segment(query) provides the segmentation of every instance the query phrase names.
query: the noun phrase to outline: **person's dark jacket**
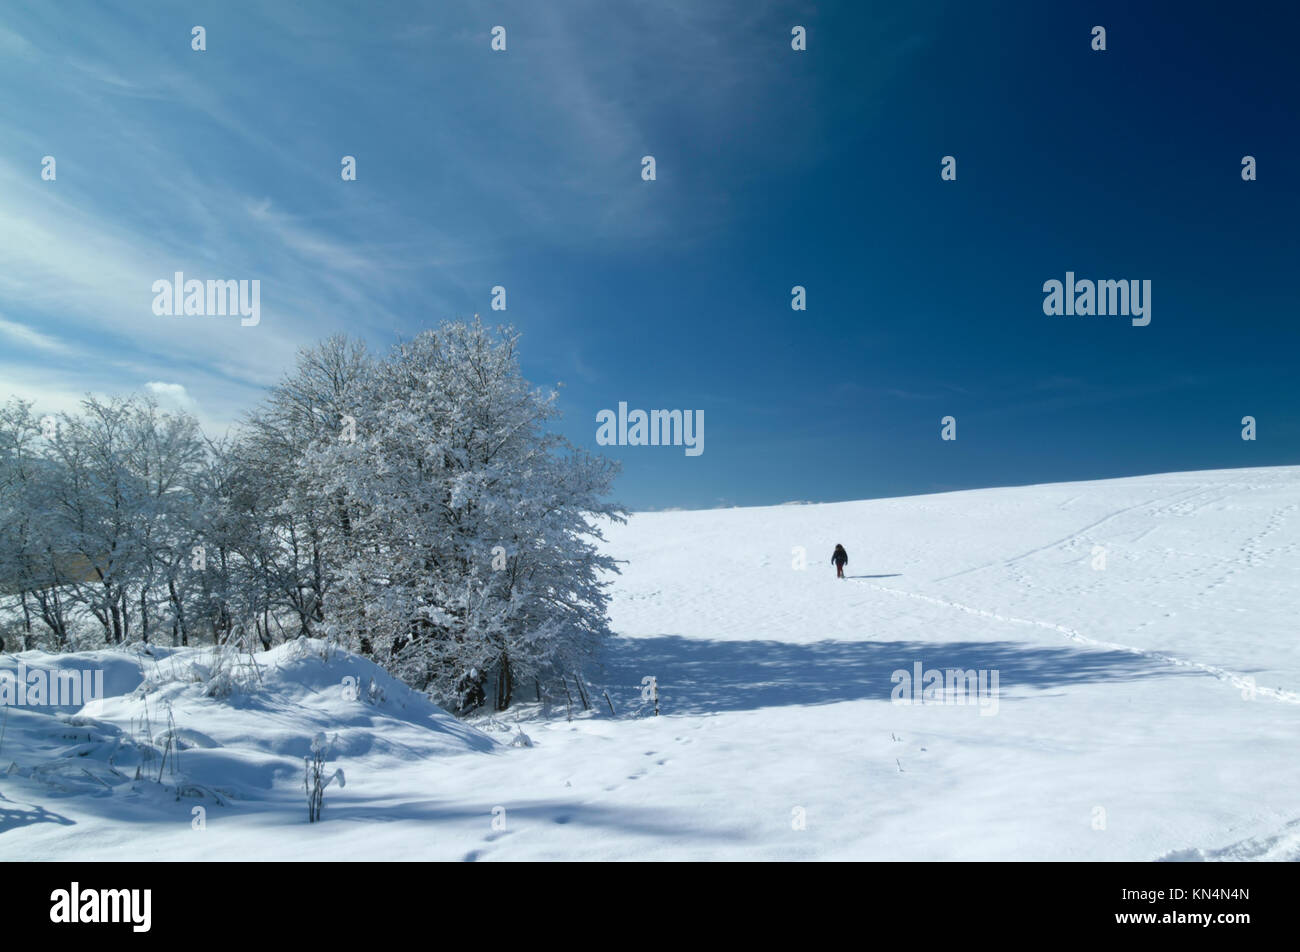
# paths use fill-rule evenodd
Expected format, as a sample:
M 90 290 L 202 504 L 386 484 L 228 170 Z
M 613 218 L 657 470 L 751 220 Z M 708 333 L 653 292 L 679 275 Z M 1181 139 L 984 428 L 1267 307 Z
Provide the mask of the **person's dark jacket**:
M 848 558 L 846 550 L 841 546 L 837 546 L 834 551 L 831 560 L 832 563 L 840 566 L 847 564 Z

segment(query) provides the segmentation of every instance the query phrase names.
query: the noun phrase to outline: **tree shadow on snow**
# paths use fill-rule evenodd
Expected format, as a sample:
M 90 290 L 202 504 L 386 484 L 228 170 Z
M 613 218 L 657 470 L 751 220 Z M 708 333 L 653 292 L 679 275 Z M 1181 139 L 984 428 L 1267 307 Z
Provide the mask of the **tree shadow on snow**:
M 0 834 L 12 829 L 42 823 L 53 823 L 65 826 L 71 826 L 76 825 L 74 821 L 59 814 L 51 812 L 36 804 L 30 809 L 18 809 L 0 805 Z
M 665 635 L 649 637 L 611 639 L 605 657 L 604 681 L 621 710 L 646 705 L 641 701 L 642 679 L 648 675 L 656 678 L 663 713 L 698 714 L 779 706 L 824 704 L 857 700 L 889 700 L 894 689 L 893 672 L 901 669 L 912 675 L 916 661 L 925 669 L 997 670 L 1001 698 L 1008 701 L 1027 688 L 1041 690 L 1090 683 L 1112 683 L 1201 674 L 1129 652 L 1086 649 L 1068 646 L 1042 647 L 1007 641 L 939 642 L 891 641 L 824 641 L 802 644 L 768 641 L 719 641 Z
M 901 573 L 892 573 L 888 574 L 862 575 L 846 575 L 845 579 L 873 579 L 886 578 L 901 577 Z
M 614 806 L 559 800 L 544 800 L 508 805 L 508 814 L 511 824 L 502 834 L 508 834 L 518 824 L 562 825 L 592 828 L 605 828 L 657 838 L 682 838 L 687 836 L 695 840 L 737 840 L 746 838 L 752 831 L 736 827 L 698 828 L 698 817 L 686 818 L 672 810 L 648 807 Z M 465 821 L 487 825 L 484 819 L 492 815 L 491 801 L 479 805 L 455 804 L 431 800 L 411 802 L 374 804 L 341 801 L 329 802 L 328 797 L 321 820 L 337 823 L 352 821 L 373 822 L 428 822 Z M 499 834 L 488 839 L 503 838 Z

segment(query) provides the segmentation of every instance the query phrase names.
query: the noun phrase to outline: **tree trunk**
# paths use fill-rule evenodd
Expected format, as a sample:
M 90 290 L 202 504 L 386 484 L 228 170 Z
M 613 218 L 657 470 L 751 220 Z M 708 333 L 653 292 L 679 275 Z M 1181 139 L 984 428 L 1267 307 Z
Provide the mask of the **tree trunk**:
M 513 676 L 508 656 L 503 653 L 498 673 L 496 691 L 496 709 L 502 711 L 507 710 L 512 699 L 514 683 Z
M 174 579 L 168 579 L 169 595 L 174 608 L 173 642 L 177 641 L 175 633 L 179 629 L 180 639 L 180 645 L 188 646 L 188 635 L 183 605 L 176 590 Z
M 21 592 L 21 599 L 24 621 L 24 625 L 23 644 L 24 650 L 30 650 L 34 647 L 33 643 L 31 617 L 30 609 L 27 600 L 27 593 L 25 590 Z

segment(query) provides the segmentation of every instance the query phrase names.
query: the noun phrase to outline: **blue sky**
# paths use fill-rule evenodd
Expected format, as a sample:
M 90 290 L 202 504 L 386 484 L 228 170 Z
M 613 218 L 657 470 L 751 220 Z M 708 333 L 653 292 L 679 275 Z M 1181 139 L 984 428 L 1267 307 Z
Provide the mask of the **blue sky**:
M 563 431 L 575 442 L 624 461 L 617 497 L 633 509 L 834 500 L 1177 470 L 1300 463 L 1297 297 L 1300 203 L 1300 76 L 1292 44 L 1300 22 L 1293 3 L 1249 5 L 1090 3 L 530 3 L 6 3 L 0 26 L 0 389 L 63 410 L 84 393 L 156 392 L 219 431 L 254 404 L 302 345 L 342 330 L 381 348 L 443 319 L 479 314 L 521 330 L 525 373 L 539 386 L 562 382 Z M 673 447 L 596 447 L 595 413 L 618 405 L 704 410 L 706 452 L 694 458 Z M 189 277 L 260 279 L 262 321 L 153 315 L 151 284 L 179 270 Z M 1042 283 L 1066 275 L 1152 281 L 1152 321 L 1044 315 Z M 807 287 L 808 311 L 790 310 L 791 286 Z M 357 157 L 357 182 L 340 180 L 341 156 Z M 1241 156 L 1257 157 L 1258 181 L 1241 181 Z M 808 28 L 808 51 L 789 49 L 794 24 Z M 507 312 L 489 310 L 493 285 L 507 288 Z M 941 156 L 957 158 L 957 181 L 940 181 Z M 1239 439 L 1244 414 L 1258 418 L 1258 440 Z M 656 156 L 657 181 L 641 181 L 641 156 Z M 507 51 L 490 50 L 491 27 L 507 28 Z M 57 181 L 40 180 L 42 156 L 57 158 Z M 944 415 L 957 418 L 957 441 L 939 440 Z M 190 50 L 193 25 L 207 28 L 207 51 Z M 1107 27 L 1107 51 L 1089 48 L 1096 24 Z

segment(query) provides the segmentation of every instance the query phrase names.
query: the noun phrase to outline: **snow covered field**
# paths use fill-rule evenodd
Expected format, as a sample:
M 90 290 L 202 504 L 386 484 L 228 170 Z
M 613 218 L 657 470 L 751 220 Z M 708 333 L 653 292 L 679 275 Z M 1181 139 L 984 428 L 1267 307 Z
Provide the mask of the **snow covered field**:
M 618 716 L 594 693 L 597 709 L 567 722 L 563 705 L 544 714 L 535 704 L 461 724 L 356 656 L 321 656 L 319 644 L 284 645 L 224 672 L 211 650 L 4 655 L 0 667 L 102 667 L 108 701 L 79 715 L 11 706 L 0 742 L 0 859 L 753 859 L 1300 859 L 1300 467 L 1188 473 L 835 504 L 640 514 L 609 532 L 609 552 L 628 562 L 616 583 L 611 617 L 619 637 L 592 685 L 609 690 Z M 991 704 L 893 703 L 894 673 L 918 666 L 996 672 L 999 694 Z M 302 761 L 316 732 L 337 736 L 326 769 L 343 768 L 347 785 L 326 790 L 323 823 L 307 824 Z M 640 694 L 644 676 L 657 678 L 662 715 L 654 718 Z M 843 581 L 827 562 L 836 541 L 851 555 Z M 160 761 L 170 736 L 179 762 Z M 522 730 L 532 746 L 511 746 Z

